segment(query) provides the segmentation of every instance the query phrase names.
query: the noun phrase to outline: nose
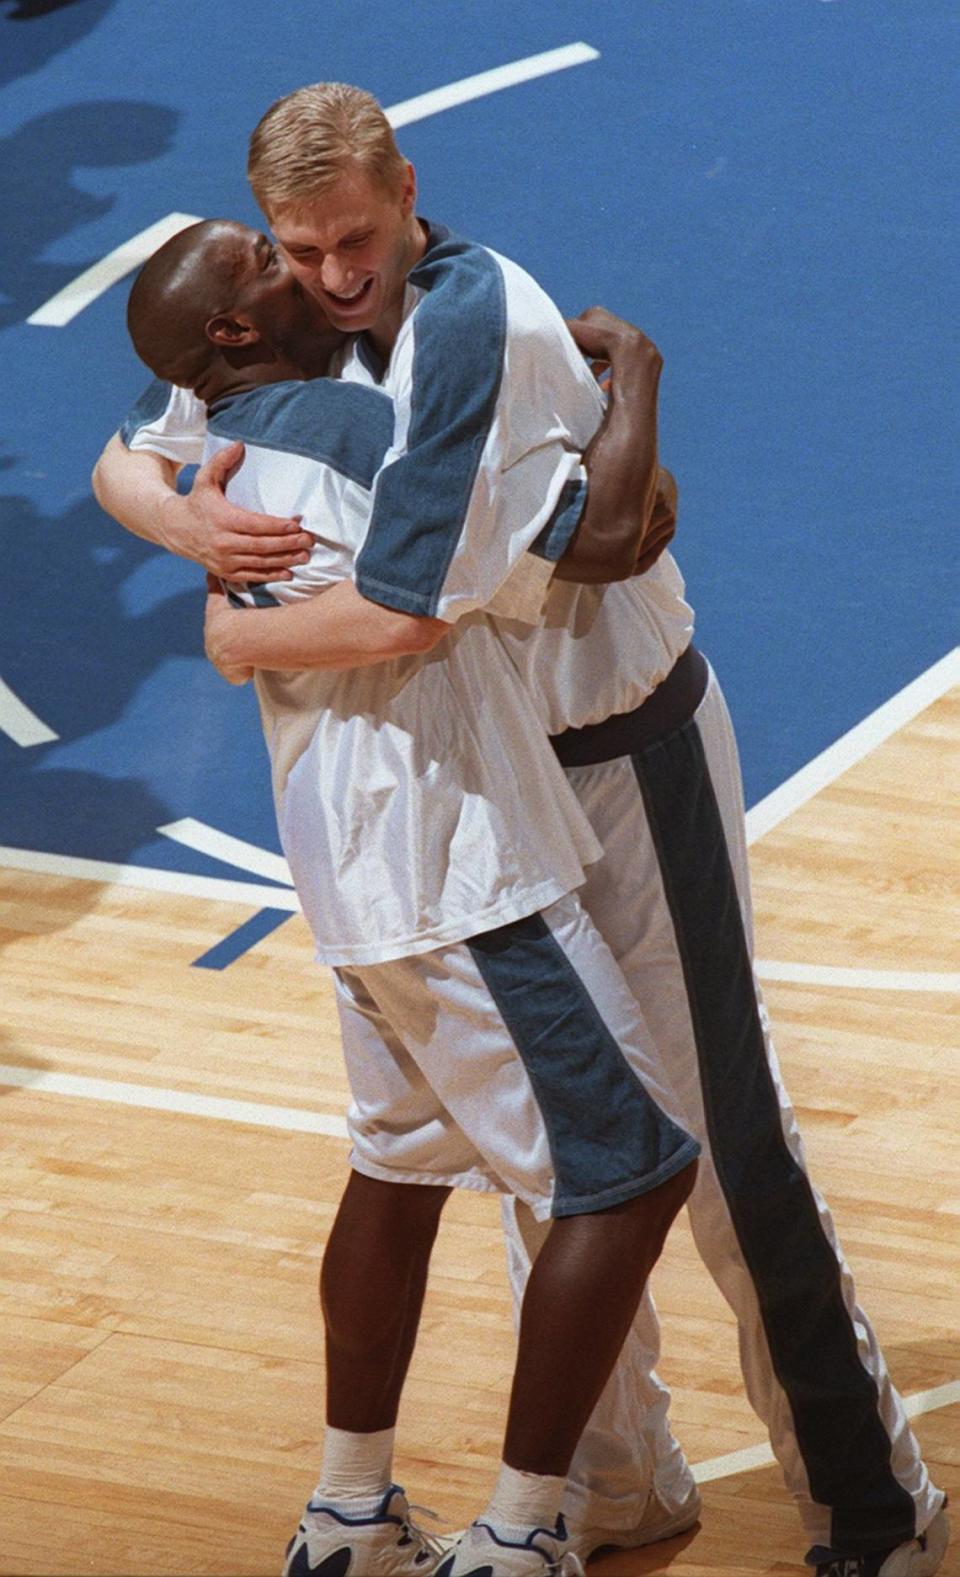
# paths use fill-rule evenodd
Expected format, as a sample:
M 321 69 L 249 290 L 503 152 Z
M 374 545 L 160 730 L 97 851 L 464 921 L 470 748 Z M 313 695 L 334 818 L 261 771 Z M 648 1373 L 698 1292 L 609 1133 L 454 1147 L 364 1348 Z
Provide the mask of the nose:
M 321 270 L 321 283 L 324 289 L 334 294 L 340 294 L 348 291 L 352 283 L 352 270 L 349 264 L 342 261 L 332 254 L 327 254 L 324 258 Z

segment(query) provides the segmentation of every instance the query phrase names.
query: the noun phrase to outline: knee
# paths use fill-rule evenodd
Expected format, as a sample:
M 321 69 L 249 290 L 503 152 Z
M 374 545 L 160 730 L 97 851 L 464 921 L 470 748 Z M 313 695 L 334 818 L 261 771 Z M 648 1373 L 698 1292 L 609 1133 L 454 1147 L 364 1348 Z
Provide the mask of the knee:
M 649 1214 L 648 1221 L 657 1242 L 658 1254 L 674 1220 L 692 1193 L 697 1177 L 698 1163 L 695 1159 L 679 1172 L 641 1198 L 646 1201 Z
M 692 1194 L 698 1175 L 699 1161 L 695 1158 L 662 1186 L 666 1190 L 665 1201 L 675 1216 Z
M 619 1215 L 639 1244 L 654 1260 L 658 1257 L 670 1227 L 692 1191 L 697 1176 L 697 1162 L 694 1160 L 679 1172 L 656 1187 L 638 1195 L 603 1215 Z

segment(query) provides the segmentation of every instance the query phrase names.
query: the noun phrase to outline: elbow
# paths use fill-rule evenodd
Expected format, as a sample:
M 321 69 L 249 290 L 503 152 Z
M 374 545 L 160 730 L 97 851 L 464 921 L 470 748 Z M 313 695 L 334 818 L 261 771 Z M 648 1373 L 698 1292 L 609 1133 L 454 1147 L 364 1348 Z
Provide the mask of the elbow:
M 634 571 L 636 556 L 636 544 L 632 541 L 627 545 L 603 552 L 596 551 L 580 553 L 563 559 L 558 566 L 555 578 L 584 585 L 605 584 L 629 579 Z
M 384 642 L 385 649 L 383 655 L 393 658 L 429 652 L 449 632 L 450 625 L 441 620 L 429 617 L 403 614 L 395 614 L 388 639 Z
M 91 488 L 95 499 L 101 507 L 105 507 L 105 482 L 102 455 L 97 461 L 91 474 Z
M 91 475 L 91 488 L 97 503 L 110 514 L 111 463 L 119 445 L 123 454 L 127 453 L 118 434 L 114 434 L 105 446 L 98 457 Z
M 449 631 L 451 625 L 439 619 L 428 617 L 414 617 L 409 620 L 409 627 L 402 635 L 403 651 L 409 653 L 420 653 L 430 651 Z

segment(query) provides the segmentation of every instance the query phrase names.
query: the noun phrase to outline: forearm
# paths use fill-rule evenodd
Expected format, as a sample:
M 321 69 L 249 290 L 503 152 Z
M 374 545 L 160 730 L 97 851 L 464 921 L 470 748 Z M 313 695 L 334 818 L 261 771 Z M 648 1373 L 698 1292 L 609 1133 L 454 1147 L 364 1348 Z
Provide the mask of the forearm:
M 584 456 L 588 472 L 587 500 L 579 526 L 555 573 L 558 579 L 596 584 L 629 577 L 634 571 L 639 547 L 652 519 L 657 489 L 657 395 L 659 372 L 644 354 L 626 355 L 615 369 L 609 407 L 605 420 Z
M 175 514 L 179 500 L 176 490 L 176 479 L 179 468 L 174 462 L 150 451 L 130 451 L 116 433 L 110 440 L 96 464 L 92 479 L 94 495 L 102 508 L 130 532 L 182 556 L 192 557 L 182 546 L 176 529 Z
M 216 609 L 215 623 L 208 622 L 207 653 L 218 668 L 257 668 L 288 672 L 311 669 L 335 671 L 371 665 L 415 652 L 429 650 L 451 627 L 442 621 L 395 612 L 363 598 L 351 581 L 344 581 L 317 596 L 278 608 L 256 609 Z

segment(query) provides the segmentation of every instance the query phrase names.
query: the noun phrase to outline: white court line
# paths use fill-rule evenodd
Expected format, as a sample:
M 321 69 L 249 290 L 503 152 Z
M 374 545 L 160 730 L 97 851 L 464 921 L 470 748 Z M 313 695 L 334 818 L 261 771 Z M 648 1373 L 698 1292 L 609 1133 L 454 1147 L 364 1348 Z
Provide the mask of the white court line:
M 696 1482 L 703 1483 L 772 1465 L 776 1460 L 768 1444 L 764 1443 L 691 1465 L 692 1474 Z M 960 1402 L 960 1381 L 953 1381 L 932 1389 L 903 1398 L 905 1414 L 911 1419 L 955 1404 Z
M 293 881 L 288 864 L 283 857 L 223 832 L 190 816 L 156 828 L 159 833 L 184 846 L 207 855 L 272 882 L 285 883 L 292 887 Z
M 275 1129 L 348 1138 L 344 1118 L 312 1111 L 170 1090 L 163 1088 L 49 1072 L 32 1068 L 0 1065 L 0 1084 L 70 1097 L 96 1100 L 128 1106 L 249 1124 Z
M 599 51 L 581 41 L 487 70 L 388 107 L 385 113 L 395 129 L 495 92 L 599 58 Z M 198 216 L 175 213 L 161 219 L 128 240 L 77 277 L 39 307 L 25 321 L 34 326 L 64 326 L 114 284 L 149 258 L 162 244 L 190 224 L 198 222 Z
M 918 714 L 960 681 L 960 648 L 956 648 L 746 813 L 748 842 L 752 844 Z M 0 846 L 0 866 L 108 883 L 201 897 L 215 901 L 242 902 L 297 911 L 300 907 L 294 893 L 277 888 L 259 888 L 254 885 L 57 855 L 43 854 Z M 938 986 L 913 986 L 902 989 L 942 989 Z M 170 826 L 193 822 L 190 817 Z M 783 968 L 806 966 L 771 966 Z
M 386 116 L 395 129 L 448 109 L 527 81 L 600 58 L 598 50 L 582 42 L 578 42 L 515 61 L 471 76 L 419 95 L 386 108 Z
M 788 816 L 937 700 L 960 681 L 960 650 L 959 646 L 910 683 L 747 812 L 747 842 L 752 844 L 782 822 Z
M 4 681 L 0 678 L 0 731 L 6 734 L 17 744 L 25 748 L 57 740 L 59 736 L 27 707 Z
M 318 1112 L 170 1090 L 164 1088 L 50 1072 L 13 1065 L 0 1065 L 0 1085 L 75 1098 L 98 1100 L 133 1107 L 249 1124 L 279 1130 L 316 1134 L 347 1139 L 345 1118 Z M 775 1459 L 768 1444 L 762 1443 L 692 1465 L 693 1478 L 701 1484 L 774 1464 Z M 906 1415 L 911 1419 L 960 1402 L 960 1379 L 904 1398 Z
M 16 869 L 75 880 L 86 880 L 108 885 L 124 886 L 261 908 L 268 907 L 295 912 L 300 910 L 299 899 L 291 889 L 188 874 L 132 865 L 128 866 L 107 862 L 0 846 L 0 868 Z
M 316 1134 L 345 1140 L 348 1136 L 344 1118 L 318 1112 L 169 1090 L 155 1087 L 55 1073 L 20 1066 L 0 1065 L 0 1085 L 76 1098 L 92 1099 L 134 1107 L 249 1124 L 278 1130 Z M 775 1458 L 768 1444 L 762 1443 L 692 1465 L 693 1478 L 700 1484 L 775 1464 Z M 914 1418 L 960 1402 L 960 1379 L 904 1398 L 907 1418 Z
M 198 216 L 173 212 L 130 238 L 70 282 L 33 312 L 26 320 L 30 325 L 63 327 L 114 284 L 143 263 L 164 243 L 189 225 L 197 222 Z
M 908 992 L 960 992 L 960 973 L 915 972 L 875 970 L 756 960 L 755 969 L 760 978 L 769 981 L 831 987 Z

